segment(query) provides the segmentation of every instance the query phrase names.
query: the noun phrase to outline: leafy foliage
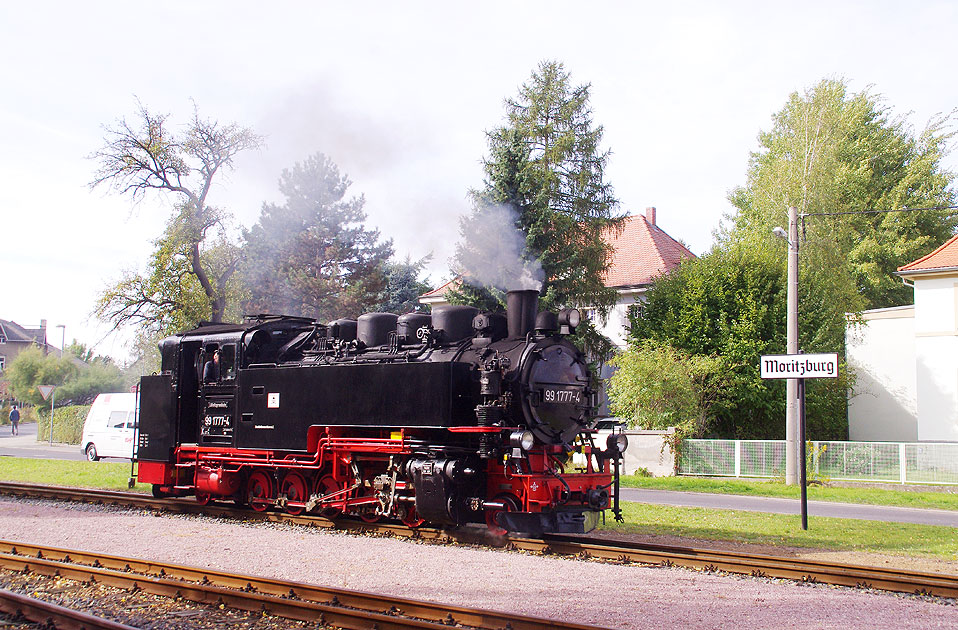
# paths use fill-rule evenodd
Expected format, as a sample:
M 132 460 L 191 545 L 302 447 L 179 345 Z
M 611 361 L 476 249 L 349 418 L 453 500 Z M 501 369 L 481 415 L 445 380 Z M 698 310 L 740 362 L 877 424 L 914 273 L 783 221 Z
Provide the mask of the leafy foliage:
M 68 355 L 61 358 L 54 354 L 44 354 L 39 348 L 31 347 L 21 352 L 5 372 L 11 383 L 12 392 L 17 399 L 35 405 L 46 404 L 36 386 L 43 385 L 53 385 L 57 387 L 55 394 L 57 400 L 61 405 L 72 401 L 84 401 L 92 399 L 98 393 L 118 391 L 122 387 L 123 379 L 120 369 L 110 363 L 102 360 L 91 363 L 84 363 Z
M 54 411 L 53 424 L 53 441 L 57 443 L 79 445 L 82 438 L 83 427 L 91 405 L 72 405 L 58 408 Z M 50 410 L 49 405 L 37 408 L 37 415 L 38 441 L 50 441 Z
M 712 434 L 729 438 L 781 438 L 784 434 L 784 383 L 759 379 L 759 356 L 785 352 L 785 245 L 771 235 L 772 227 L 787 225 L 787 207 L 796 206 L 802 214 L 849 213 L 831 216 L 808 216 L 800 227 L 800 348 L 805 352 L 844 352 L 846 313 L 910 302 L 912 294 L 891 275 L 898 266 L 923 255 L 948 238 L 958 225 L 958 214 L 951 210 L 904 213 L 865 213 L 870 210 L 954 205 L 953 175 L 941 169 L 941 160 L 948 148 L 950 116 L 935 118 L 918 137 L 870 92 L 850 93 L 844 81 L 827 79 L 802 94 L 792 93 L 782 110 L 773 115 L 773 128 L 759 135 L 759 150 L 751 155 L 746 185 L 729 194 L 736 211 L 710 254 L 689 262 L 651 287 L 643 316 L 632 323 L 635 339 L 654 339 L 694 355 L 721 356 L 728 371 L 728 381 L 713 408 Z M 855 377 L 842 368 L 839 379 L 818 379 L 807 382 L 806 409 L 809 439 L 846 439 L 846 390 Z
M 604 178 L 604 169 L 610 152 L 600 150 L 603 127 L 594 125 L 589 100 L 589 84 L 575 86 L 559 61 L 544 61 L 520 89 L 518 98 L 506 100 L 507 123 L 488 133 L 489 157 L 484 160 L 485 184 L 482 190 L 473 191 L 474 211 L 460 222 L 461 238 L 454 261 L 455 270 L 474 288 L 463 287 L 454 298 L 487 307 L 500 302 L 503 290 L 526 287 L 494 285 L 509 270 L 536 274 L 541 266 L 542 303 L 545 308 L 579 305 L 595 306 L 604 311 L 615 303 L 616 293 L 604 285 L 603 274 L 610 264 L 611 248 L 602 237 L 606 230 L 621 228 L 621 220 L 614 215 L 618 203 L 611 186 Z M 479 238 L 491 231 L 515 231 L 520 239 L 517 258 L 487 252 Z M 491 263 L 493 270 L 477 268 L 480 263 Z
M 418 310 L 422 308 L 417 298 L 432 289 L 426 281 L 420 280 L 421 275 L 431 257 L 427 256 L 414 262 L 407 254 L 405 260 L 386 263 L 384 269 L 386 282 L 379 305 L 375 307 L 378 311 L 402 314 Z
M 832 256 L 818 255 L 818 260 L 803 260 L 804 277 L 831 274 L 836 270 L 849 284 L 842 297 L 861 294 L 864 308 L 877 308 L 911 303 L 911 291 L 892 275 L 899 266 L 924 255 L 949 238 L 958 227 L 958 213 L 954 210 L 866 214 L 866 211 L 954 206 L 953 174 L 942 169 L 942 162 L 953 134 L 951 116 L 936 116 L 918 136 L 877 97 L 869 92 L 851 93 L 843 80 L 825 79 L 802 94 L 792 93 L 783 109 L 773 116 L 773 128 L 758 135 L 760 147 L 751 157 L 746 186 L 733 191 L 729 199 L 737 209 L 728 238 L 735 240 L 768 234 L 772 227 L 786 223 L 786 208 L 796 205 L 801 213 L 850 213 L 845 215 L 810 217 L 803 222 L 803 249 L 830 251 Z M 836 303 L 847 312 L 858 310 L 857 298 L 850 303 Z
M 264 204 L 258 222 L 245 233 L 243 280 L 247 296 L 242 305 L 247 313 L 280 313 L 324 319 L 354 317 L 376 305 L 387 288 L 386 264 L 393 252 L 392 240 L 379 241 L 379 231 L 365 228 L 364 198 L 360 197 L 345 198 L 351 182 L 330 159 L 320 152 L 284 171 L 280 179 L 280 190 L 287 197 L 284 205 Z
M 708 409 L 720 393 L 723 371 L 722 360 L 716 356 L 687 354 L 679 351 L 667 344 L 649 339 L 632 345 L 615 356 L 610 362 L 616 369 L 609 382 L 610 408 L 613 415 L 625 419 L 631 428 L 658 429 L 676 428 L 675 439 L 678 443 L 683 439 L 702 436 L 705 432 L 708 420 Z
M 118 326 L 131 325 L 144 327 L 152 333 L 192 327 L 202 319 L 218 322 L 225 320 L 231 295 L 231 279 L 238 261 L 237 250 L 226 241 L 222 228 L 228 216 L 224 211 L 208 204 L 208 198 L 214 179 L 220 170 L 231 168 L 236 154 L 260 146 L 261 138 L 248 129 L 235 124 L 223 125 L 201 118 L 197 109 L 184 133 L 178 134 L 169 129 L 166 115 L 158 115 L 139 104 L 138 121 L 129 124 L 124 118 L 114 127 L 106 129 L 105 144 L 92 156 L 99 164 L 91 187 L 105 185 L 137 202 L 153 192 L 171 195 L 176 210 L 163 235 L 154 243 L 155 250 L 146 275 L 127 272 L 120 281 L 101 295 L 95 312 L 97 316 Z M 217 233 L 218 240 L 208 238 Z
M 641 316 L 632 320 L 633 342 L 646 339 L 656 340 L 690 356 L 721 357 L 726 380 L 721 394 L 711 407 L 710 435 L 745 439 L 775 436 L 784 413 L 783 388 L 776 384 L 769 386 L 759 378 L 759 355 L 783 353 L 785 341 L 785 281 L 782 257 L 770 251 L 742 245 L 713 251 L 703 257 L 684 261 L 668 275 L 657 280 L 647 293 L 647 300 Z

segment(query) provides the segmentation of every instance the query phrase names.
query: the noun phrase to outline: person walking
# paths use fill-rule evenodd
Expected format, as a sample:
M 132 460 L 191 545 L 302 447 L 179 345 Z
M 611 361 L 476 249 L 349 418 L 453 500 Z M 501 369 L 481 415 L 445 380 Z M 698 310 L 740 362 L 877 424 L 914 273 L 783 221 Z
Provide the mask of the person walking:
M 20 417 L 19 411 L 17 407 L 13 407 L 9 413 L 9 417 L 12 427 L 12 434 L 15 435 L 19 434 L 18 428 Z

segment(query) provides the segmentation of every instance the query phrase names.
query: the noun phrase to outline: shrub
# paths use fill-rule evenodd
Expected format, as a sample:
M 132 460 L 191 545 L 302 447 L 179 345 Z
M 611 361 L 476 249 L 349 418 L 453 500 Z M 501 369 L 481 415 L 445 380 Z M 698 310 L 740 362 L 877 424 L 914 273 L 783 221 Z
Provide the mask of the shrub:
M 53 442 L 79 445 L 82 435 L 83 426 L 87 415 L 90 409 L 90 405 L 78 405 L 54 409 L 53 428 Z M 50 408 L 41 408 L 37 411 L 38 419 L 38 441 L 48 441 L 50 437 Z

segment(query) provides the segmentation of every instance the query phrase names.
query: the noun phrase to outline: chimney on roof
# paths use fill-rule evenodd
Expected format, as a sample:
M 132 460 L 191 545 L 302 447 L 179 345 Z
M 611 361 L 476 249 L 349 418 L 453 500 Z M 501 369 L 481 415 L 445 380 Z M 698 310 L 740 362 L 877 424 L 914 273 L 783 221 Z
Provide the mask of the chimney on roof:
M 651 225 L 656 226 L 656 207 L 647 207 L 645 214 L 646 219 Z
M 47 319 L 41 319 L 40 324 L 39 335 L 37 339 L 37 343 L 43 350 L 44 354 L 48 353 L 47 352 L 46 341 L 46 337 Z

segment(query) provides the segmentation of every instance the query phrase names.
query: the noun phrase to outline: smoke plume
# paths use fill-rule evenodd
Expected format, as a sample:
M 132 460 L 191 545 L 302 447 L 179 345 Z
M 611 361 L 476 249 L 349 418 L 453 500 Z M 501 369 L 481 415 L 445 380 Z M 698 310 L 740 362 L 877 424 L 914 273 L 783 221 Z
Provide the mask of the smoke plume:
M 503 205 L 485 205 L 461 222 L 461 240 L 457 253 L 457 265 L 464 281 L 477 286 L 491 286 L 503 291 L 518 289 L 531 289 L 540 290 L 545 276 L 539 260 L 531 257 L 527 249 L 525 235 L 518 227 L 518 212 L 514 207 Z

